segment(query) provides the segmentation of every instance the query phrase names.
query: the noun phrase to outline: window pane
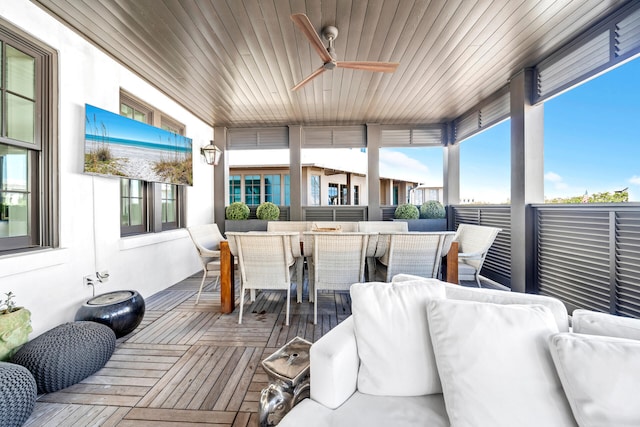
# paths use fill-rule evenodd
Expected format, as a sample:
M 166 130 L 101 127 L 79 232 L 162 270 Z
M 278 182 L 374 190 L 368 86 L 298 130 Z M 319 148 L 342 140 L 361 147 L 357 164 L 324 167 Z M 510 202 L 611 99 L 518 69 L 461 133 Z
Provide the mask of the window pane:
M 249 175 L 245 177 L 245 203 L 248 205 L 259 205 L 260 201 L 260 175 Z
M 281 192 L 280 182 L 281 178 L 280 175 L 265 175 L 265 201 L 280 205 L 280 190 Z
M 146 118 L 146 114 L 143 113 L 138 111 L 134 111 L 133 118 L 134 120 L 146 123 L 147 122 Z
M 241 201 L 241 175 L 234 175 L 229 177 L 229 203 L 237 202 Z
M 331 205 L 337 205 L 338 203 L 338 184 L 330 183 L 328 187 L 328 204 Z
M 290 175 L 286 174 L 284 178 L 285 194 L 285 198 L 284 205 L 286 206 L 290 206 Z
M 21 95 L 27 98 L 33 99 L 35 91 L 35 59 L 23 53 L 12 47 L 7 45 L 6 47 L 7 65 L 7 89 L 13 92 Z
M 29 200 L 28 161 L 28 152 L 26 149 L 16 148 L 0 144 L 0 237 L 28 236 Z
M 121 104 L 121 109 L 120 113 L 121 115 L 131 119 L 133 119 L 134 109 L 125 104 Z
M 124 197 L 123 197 L 121 201 L 121 226 L 128 226 L 129 224 L 130 209 L 129 208 L 129 199 Z
M 130 226 L 139 226 L 143 224 L 143 207 L 141 199 L 130 199 Z
M 176 220 L 176 204 L 174 200 L 163 200 L 163 215 L 162 222 L 166 223 L 169 222 L 175 222 Z
M 311 195 L 310 202 L 311 200 L 311 205 L 318 206 L 321 204 L 320 199 L 320 176 L 316 175 L 312 175 L 311 178 Z
M 33 143 L 35 132 L 35 102 L 21 98 L 11 94 L 7 94 L 7 136 L 17 140 Z

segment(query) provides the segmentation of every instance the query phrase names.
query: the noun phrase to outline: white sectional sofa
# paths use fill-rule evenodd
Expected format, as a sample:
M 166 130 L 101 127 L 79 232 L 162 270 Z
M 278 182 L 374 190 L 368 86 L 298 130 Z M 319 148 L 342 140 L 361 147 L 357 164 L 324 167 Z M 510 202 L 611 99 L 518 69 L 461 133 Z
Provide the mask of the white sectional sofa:
M 640 321 L 581 310 L 574 311 L 572 333 L 565 305 L 553 298 L 485 289 L 466 288 L 431 279 L 399 275 L 390 283 L 359 283 L 351 287 L 352 315 L 311 346 L 311 397 L 300 402 L 280 423 L 281 427 L 308 426 L 428 426 L 519 427 L 536 426 L 640 426 L 640 407 L 638 398 L 640 367 Z

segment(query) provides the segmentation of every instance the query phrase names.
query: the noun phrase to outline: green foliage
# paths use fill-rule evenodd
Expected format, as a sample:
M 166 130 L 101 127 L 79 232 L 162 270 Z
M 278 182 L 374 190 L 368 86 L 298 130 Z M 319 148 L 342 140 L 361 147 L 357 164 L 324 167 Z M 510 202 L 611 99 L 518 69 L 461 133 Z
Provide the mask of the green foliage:
M 182 160 L 176 159 L 178 160 L 160 161 L 156 162 L 153 168 L 156 173 L 168 182 L 186 185 L 193 185 L 192 178 L 192 157 L 190 156 Z
M 280 210 L 278 206 L 271 202 L 262 202 L 258 207 L 256 211 L 256 215 L 258 219 L 265 220 L 279 220 Z
M 394 213 L 394 218 L 399 219 L 418 219 L 420 214 L 418 209 L 415 205 L 409 204 L 400 204 L 396 209 Z
M 241 202 L 234 202 L 227 206 L 225 211 L 226 219 L 231 220 L 244 220 L 248 219 L 250 213 L 250 209 L 245 203 Z
M 547 203 L 562 204 L 594 203 L 623 203 L 629 201 L 629 195 L 627 189 L 622 191 L 616 191 L 612 193 L 608 192 L 595 193 L 590 196 L 577 196 L 566 198 L 555 198 L 547 201 Z
M 438 201 L 434 200 L 430 200 L 420 205 L 420 218 L 425 219 L 436 219 L 445 218 L 446 214 L 444 206 Z
M 0 300 L 0 314 L 7 314 L 12 312 L 16 309 L 15 307 L 15 303 L 13 299 L 15 295 L 11 292 L 9 292 L 4 295 L 6 295 L 6 299 L 2 300 Z

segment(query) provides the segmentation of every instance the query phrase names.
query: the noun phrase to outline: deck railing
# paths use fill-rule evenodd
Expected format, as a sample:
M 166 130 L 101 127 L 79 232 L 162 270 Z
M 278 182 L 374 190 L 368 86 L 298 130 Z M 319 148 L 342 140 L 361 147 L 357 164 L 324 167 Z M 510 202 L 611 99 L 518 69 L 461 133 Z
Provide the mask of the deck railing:
M 563 301 L 570 309 L 583 308 L 640 318 L 640 204 L 633 203 L 624 204 L 532 205 L 536 247 L 534 259 L 528 261 L 534 263 L 536 291 L 542 294 L 557 297 Z M 510 229 L 510 207 L 505 205 L 489 206 L 464 206 L 452 206 L 455 228 L 461 223 L 497 226 L 503 228 L 487 258 L 481 274 L 509 287 L 511 234 Z

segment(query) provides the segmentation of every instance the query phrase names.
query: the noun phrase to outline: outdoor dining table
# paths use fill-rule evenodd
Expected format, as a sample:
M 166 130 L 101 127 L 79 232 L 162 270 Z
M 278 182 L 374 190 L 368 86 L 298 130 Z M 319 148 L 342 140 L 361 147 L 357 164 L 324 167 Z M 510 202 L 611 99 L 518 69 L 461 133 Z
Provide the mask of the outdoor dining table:
M 232 313 L 235 307 L 235 285 L 234 264 L 234 257 L 229 248 L 227 240 L 220 243 L 220 279 L 221 289 L 220 293 L 221 303 L 221 313 L 226 314 Z M 446 256 L 446 261 L 443 273 L 446 281 L 450 283 L 458 284 L 458 243 L 454 241 L 451 245 L 450 249 Z

